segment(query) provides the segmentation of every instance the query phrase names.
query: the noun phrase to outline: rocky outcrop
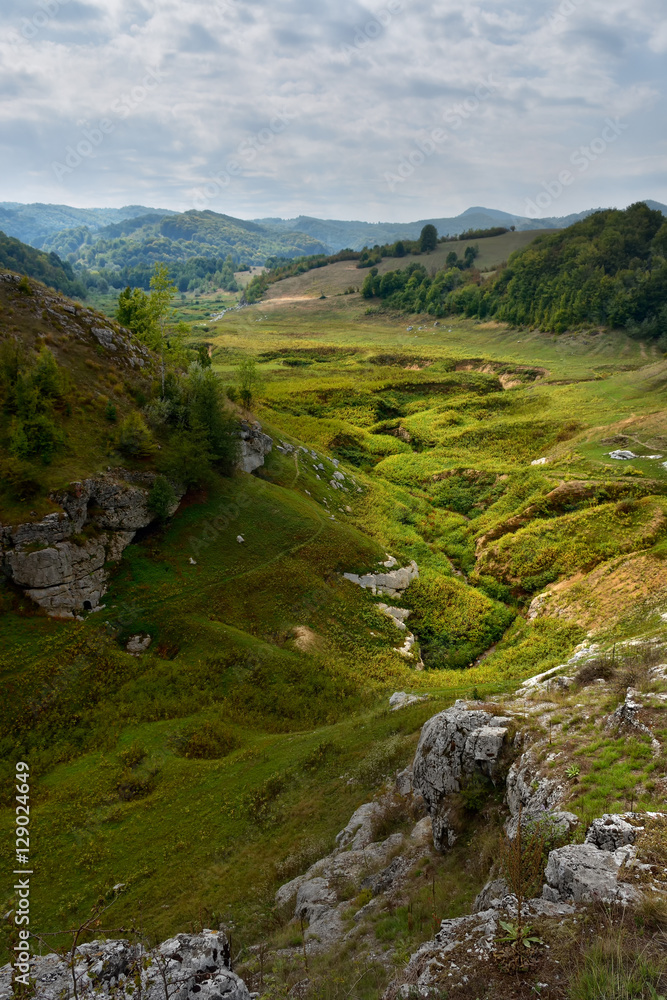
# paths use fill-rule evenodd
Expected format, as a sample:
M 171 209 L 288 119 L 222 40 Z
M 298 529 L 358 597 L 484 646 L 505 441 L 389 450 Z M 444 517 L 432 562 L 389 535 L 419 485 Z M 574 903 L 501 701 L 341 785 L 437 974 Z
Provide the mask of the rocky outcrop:
M 264 464 L 265 457 L 272 451 L 273 441 L 271 437 L 263 432 L 260 424 L 256 422 L 241 421 L 239 434 L 240 438 L 240 454 L 237 464 L 238 468 L 247 473 L 251 473 Z
M 568 845 L 551 852 L 545 874 L 547 883 L 543 890 L 543 899 L 553 902 L 571 901 L 576 903 L 599 902 L 617 902 L 625 904 L 639 900 L 639 893 L 631 886 L 620 881 L 618 876 L 622 867 L 635 858 L 634 848 L 630 846 L 621 847 L 613 852 L 602 850 L 591 843 L 580 845 Z
M 339 890 L 350 884 L 361 885 L 362 880 L 372 874 L 385 871 L 396 853 L 401 851 L 404 841 L 402 833 L 393 834 L 382 842 L 372 842 L 372 833 L 368 825 L 363 824 L 364 832 L 357 828 L 355 836 L 349 843 L 349 850 L 338 848 L 331 854 L 312 865 L 307 872 L 282 886 L 276 894 L 276 904 L 281 907 L 294 905 L 293 918 L 308 925 L 304 936 L 311 951 L 324 950 L 339 941 L 346 932 L 343 915 L 349 904 L 344 900 L 339 902 Z M 345 843 L 345 839 L 341 838 L 338 843 Z
M 395 597 L 400 596 L 414 580 L 419 578 L 419 570 L 416 562 L 412 560 L 409 566 L 391 570 L 385 573 L 366 574 L 362 575 L 350 573 L 343 573 L 344 578 L 365 589 L 370 589 L 373 593 Z
M 60 956 L 53 954 L 33 958 L 30 974 L 35 981 L 35 996 L 42 1000 L 56 1000 L 73 995 L 73 975 L 76 979 L 78 996 L 83 1000 L 95 997 L 113 997 L 117 1000 L 129 1000 L 140 995 L 146 1000 L 163 1000 L 167 996 L 182 1000 L 251 1000 L 246 984 L 230 968 L 230 949 L 225 933 L 208 930 L 194 935 L 181 934 L 150 951 L 126 941 L 96 941 L 81 945 L 76 950 L 73 970 Z M 12 986 L 12 965 L 0 968 L 0 1000 L 8 1000 L 15 995 Z M 138 990 L 137 976 L 142 980 Z
M 469 710 L 464 702 L 457 701 L 455 706 L 440 713 L 426 723 L 422 730 L 413 766 L 413 783 L 415 788 L 425 799 L 433 824 L 433 841 L 435 848 L 441 850 L 453 844 L 456 836 L 451 819 L 451 803 L 448 797 L 461 790 L 462 782 L 476 775 L 494 779 L 507 738 L 511 718 L 495 716 L 483 710 Z
M 547 819 L 553 828 L 558 828 L 559 832 L 566 833 L 579 822 L 575 814 L 557 808 L 568 792 L 566 788 L 560 781 L 547 778 L 539 773 L 539 765 L 532 751 L 528 750 L 513 764 L 508 773 L 506 781 L 506 800 L 511 814 L 505 826 L 508 837 L 513 838 L 516 834 L 520 815 L 522 824 L 528 824 L 537 820 L 542 821 Z
M 102 315 L 69 300 L 50 289 L 31 281 L 32 295 L 22 297 L 22 310 L 28 309 L 41 319 L 44 310 L 48 313 L 50 324 L 63 331 L 71 338 L 103 350 L 114 366 L 126 372 L 130 369 L 142 369 L 150 362 L 150 353 L 133 333 Z M 22 276 L 12 273 L 0 273 L 0 281 L 18 285 Z
M 97 609 L 106 590 L 108 577 L 107 564 L 117 562 L 140 528 L 148 526 L 155 517 L 148 509 L 148 496 L 156 475 L 116 470 L 115 474 L 109 474 L 70 484 L 69 489 L 51 496 L 63 510 L 48 515 L 41 521 L 21 524 L 16 526 L 0 525 L 0 564 L 2 571 L 34 601 L 54 616 L 71 616 L 78 611 Z M 179 499 L 184 491 L 172 483 Z M 176 500 L 171 513 L 179 506 Z

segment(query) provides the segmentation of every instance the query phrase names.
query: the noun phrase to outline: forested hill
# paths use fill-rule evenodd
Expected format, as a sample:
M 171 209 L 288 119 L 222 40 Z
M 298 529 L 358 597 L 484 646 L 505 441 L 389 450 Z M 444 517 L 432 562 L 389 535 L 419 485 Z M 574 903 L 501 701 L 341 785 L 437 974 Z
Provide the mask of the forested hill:
M 110 284 L 116 287 L 127 285 L 147 287 L 155 262 L 167 262 L 170 266 L 196 258 L 225 258 L 230 254 L 235 263 L 262 264 L 269 255 L 292 257 L 325 252 L 327 247 L 304 233 L 278 233 L 254 223 L 210 211 L 189 211 L 184 213 L 162 216 L 151 214 L 113 224 L 92 234 L 85 225 L 62 231 L 46 240 L 45 248 L 67 257 L 77 269 L 84 268 L 96 271 Z
M 667 219 L 641 202 L 623 211 L 610 210 L 597 213 L 565 230 L 540 238 L 510 259 L 509 265 L 488 292 L 479 290 L 478 313 L 492 312 L 499 319 L 513 323 L 535 325 L 558 332 L 585 323 L 596 323 L 638 331 L 651 339 L 667 332 Z
M 0 267 L 33 277 L 47 285 L 70 296 L 85 297 L 87 289 L 74 273 L 70 264 L 61 260 L 57 254 L 39 251 L 0 231 Z
M 631 334 L 652 339 L 667 338 L 667 221 L 662 213 L 638 202 L 625 210 L 602 210 L 564 230 L 539 237 L 524 249 L 515 252 L 497 278 L 486 280 L 475 268 L 463 269 L 460 262 L 430 278 L 425 274 L 406 275 L 393 272 L 379 280 L 368 281 L 363 290 L 367 298 L 381 297 L 389 307 L 441 316 L 458 313 L 481 318 L 492 316 L 500 321 L 558 332 L 588 324 L 624 328 Z

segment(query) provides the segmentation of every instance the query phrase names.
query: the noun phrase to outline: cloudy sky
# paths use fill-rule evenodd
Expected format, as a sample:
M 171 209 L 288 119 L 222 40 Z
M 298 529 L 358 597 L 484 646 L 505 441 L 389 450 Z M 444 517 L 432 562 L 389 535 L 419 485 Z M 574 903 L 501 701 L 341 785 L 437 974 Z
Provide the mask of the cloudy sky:
M 299 215 L 391 222 L 454 215 L 474 204 L 520 214 L 563 215 L 591 207 L 626 204 L 645 197 L 667 202 L 667 134 L 664 103 L 667 72 L 667 9 L 661 0 L 260 0 L 2 0 L 4 30 L 0 42 L 0 201 L 43 201 L 85 206 L 149 205 L 180 210 L 205 207 L 244 218 Z

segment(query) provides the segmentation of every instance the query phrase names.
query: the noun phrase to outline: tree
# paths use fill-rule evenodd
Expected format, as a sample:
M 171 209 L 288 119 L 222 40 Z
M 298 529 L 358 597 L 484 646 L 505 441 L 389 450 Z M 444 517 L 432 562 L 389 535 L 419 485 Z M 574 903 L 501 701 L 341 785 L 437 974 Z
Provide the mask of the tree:
M 254 397 L 261 383 L 260 373 L 257 370 L 256 362 L 253 357 L 244 357 L 238 365 L 237 374 L 237 379 L 239 387 L 239 394 L 243 405 L 246 409 L 250 408 Z
M 159 343 L 161 358 L 161 375 L 162 395 L 164 398 L 165 366 L 165 346 L 167 323 L 172 299 L 177 290 L 170 278 L 167 265 L 162 263 L 156 263 L 154 273 L 150 280 L 149 313 L 153 326 L 159 336 Z
M 138 288 L 131 289 L 129 286 L 120 292 L 116 314 L 116 318 L 120 324 L 133 332 L 141 340 L 150 346 L 151 320 L 149 308 L 149 297 L 142 289 Z
M 116 443 L 119 451 L 128 457 L 147 457 L 153 453 L 154 445 L 150 431 L 143 418 L 138 412 L 133 410 L 125 418 L 119 426 Z
M 176 501 L 176 495 L 169 481 L 163 476 L 158 476 L 155 480 L 148 497 L 147 503 L 147 507 L 150 512 L 154 514 L 159 521 L 165 521 L 168 517 Z
M 406 252 L 404 243 L 399 240 L 395 245 L 394 253 L 396 257 L 401 257 L 405 256 Z
M 438 236 L 436 227 L 431 224 L 426 224 L 421 231 L 419 243 L 420 252 L 425 253 L 429 253 L 436 249 L 438 241 Z

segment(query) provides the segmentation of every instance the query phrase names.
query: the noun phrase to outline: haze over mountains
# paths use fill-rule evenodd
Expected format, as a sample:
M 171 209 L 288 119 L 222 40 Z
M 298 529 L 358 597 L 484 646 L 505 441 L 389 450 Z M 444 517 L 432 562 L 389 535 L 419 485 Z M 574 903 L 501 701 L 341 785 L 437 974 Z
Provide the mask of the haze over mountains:
M 271 255 L 293 257 L 310 254 L 335 253 L 344 248 L 359 250 L 366 246 L 417 238 L 424 224 L 433 223 L 441 235 L 457 235 L 472 229 L 483 229 L 501 225 L 522 230 L 564 228 L 592 213 L 596 208 L 568 216 L 533 219 L 482 207 L 471 207 L 458 216 L 423 219 L 410 223 L 371 223 L 363 221 L 333 220 L 301 216 L 293 219 L 271 218 L 244 220 L 212 211 L 191 211 L 180 213 L 165 209 L 134 205 L 117 209 L 103 208 L 82 209 L 59 205 L 0 202 L 0 230 L 34 247 L 55 253 L 74 264 L 91 268 L 113 268 L 150 264 L 155 260 L 186 260 L 192 257 L 231 255 L 237 263 L 261 264 Z M 648 199 L 648 205 L 667 214 L 667 206 Z

